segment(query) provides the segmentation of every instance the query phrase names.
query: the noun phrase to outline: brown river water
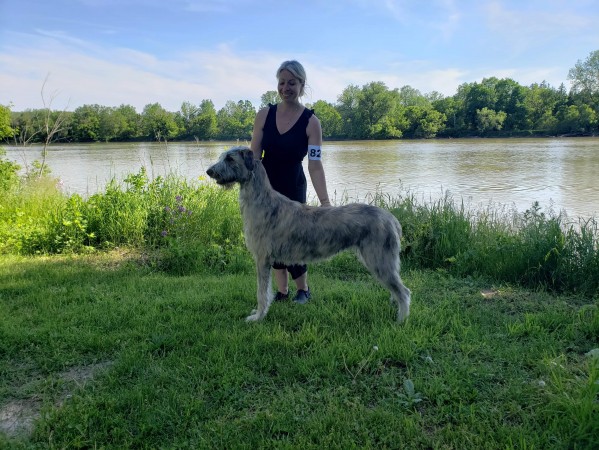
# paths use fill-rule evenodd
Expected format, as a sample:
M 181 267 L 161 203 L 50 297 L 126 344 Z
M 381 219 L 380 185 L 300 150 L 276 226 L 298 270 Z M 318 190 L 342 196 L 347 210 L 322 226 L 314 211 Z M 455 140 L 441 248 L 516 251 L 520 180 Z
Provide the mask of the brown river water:
M 477 139 L 374 141 L 328 141 L 323 143 L 323 158 L 330 198 L 337 204 L 353 201 L 370 201 L 377 192 L 393 198 L 409 194 L 424 204 L 447 195 L 473 209 L 494 208 L 516 209 L 522 213 L 537 201 L 543 210 L 563 211 L 573 218 L 599 217 L 599 138 L 551 138 L 547 139 Z M 184 143 L 109 143 L 52 145 L 46 160 L 54 176 L 60 179 L 64 191 L 85 196 L 102 191 L 110 179 L 122 180 L 127 174 L 138 172 L 141 166 L 145 166 L 150 177 L 172 173 L 192 179 L 204 176 L 206 168 L 217 159 L 220 153 L 236 143 L 232 142 L 190 142 Z M 41 157 L 41 146 L 22 147 L 4 146 L 8 158 L 24 166 Z M 308 202 L 315 202 L 316 198 L 313 188 L 309 182 Z

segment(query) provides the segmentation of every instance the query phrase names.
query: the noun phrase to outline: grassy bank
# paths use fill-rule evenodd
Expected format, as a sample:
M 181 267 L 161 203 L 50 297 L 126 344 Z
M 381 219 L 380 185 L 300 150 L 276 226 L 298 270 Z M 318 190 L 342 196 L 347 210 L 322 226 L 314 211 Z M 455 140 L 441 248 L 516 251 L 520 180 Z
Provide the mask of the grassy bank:
M 275 304 L 265 322 L 247 325 L 243 320 L 255 302 L 253 272 L 175 276 L 154 270 L 141 254 L 111 252 L 87 256 L 24 257 L 0 257 L 0 427 L 0 445 L 15 448 L 478 448 L 595 448 L 599 443 L 598 398 L 599 388 L 599 303 L 579 296 L 555 295 L 469 278 L 457 278 L 440 271 L 410 270 L 403 277 L 413 292 L 413 312 L 406 326 L 395 325 L 388 295 L 347 255 L 313 266 L 310 276 L 316 298 L 305 307 L 287 303 Z

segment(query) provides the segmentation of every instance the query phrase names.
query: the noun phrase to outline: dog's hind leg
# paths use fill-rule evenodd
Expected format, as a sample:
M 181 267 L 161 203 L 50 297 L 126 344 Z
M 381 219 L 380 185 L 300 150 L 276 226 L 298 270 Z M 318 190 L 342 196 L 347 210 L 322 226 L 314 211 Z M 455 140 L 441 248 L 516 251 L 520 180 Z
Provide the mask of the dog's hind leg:
M 411 292 L 402 282 L 399 272 L 400 268 L 399 251 L 384 252 L 375 254 L 374 252 L 357 251 L 361 260 L 374 277 L 385 287 L 391 292 L 391 300 L 397 305 L 397 321 L 400 323 L 405 321 L 409 314 L 410 303 L 411 299 Z
M 246 321 L 256 321 L 260 320 L 266 316 L 272 300 L 271 271 L 271 265 L 268 263 L 260 263 L 256 262 L 257 278 L 257 307 L 246 319 Z

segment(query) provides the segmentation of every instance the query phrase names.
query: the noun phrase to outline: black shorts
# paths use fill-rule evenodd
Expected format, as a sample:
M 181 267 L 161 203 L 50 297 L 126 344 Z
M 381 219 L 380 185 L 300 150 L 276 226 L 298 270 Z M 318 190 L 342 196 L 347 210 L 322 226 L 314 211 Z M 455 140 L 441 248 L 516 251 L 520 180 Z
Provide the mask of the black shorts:
M 307 272 L 307 265 L 292 265 L 288 266 L 284 264 L 275 262 L 272 266 L 275 269 L 287 269 L 288 271 L 291 275 L 293 280 L 297 279 L 298 278 Z

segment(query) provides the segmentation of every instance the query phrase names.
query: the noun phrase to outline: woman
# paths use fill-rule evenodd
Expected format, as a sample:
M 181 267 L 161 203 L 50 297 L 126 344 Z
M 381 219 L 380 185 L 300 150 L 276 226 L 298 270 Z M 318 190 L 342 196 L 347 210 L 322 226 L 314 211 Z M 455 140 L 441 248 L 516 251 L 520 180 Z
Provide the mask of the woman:
M 330 206 L 327 190 L 325 175 L 321 160 L 322 131 L 319 119 L 299 102 L 305 92 L 306 76 L 303 66 L 298 61 L 284 61 L 276 72 L 278 83 L 278 92 L 281 102 L 275 105 L 270 105 L 258 112 L 254 124 L 251 148 L 256 159 L 261 158 L 273 188 L 292 200 L 306 203 L 307 184 L 302 164 L 303 158 L 308 154 L 308 169 L 312 183 L 322 206 Z M 307 282 L 307 265 L 298 265 L 286 266 L 277 262 L 273 265 L 278 291 L 274 299 L 280 301 L 288 298 L 288 278 L 290 273 L 296 285 L 297 292 L 293 300 L 304 305 L 310 298 L 310 292 Z

